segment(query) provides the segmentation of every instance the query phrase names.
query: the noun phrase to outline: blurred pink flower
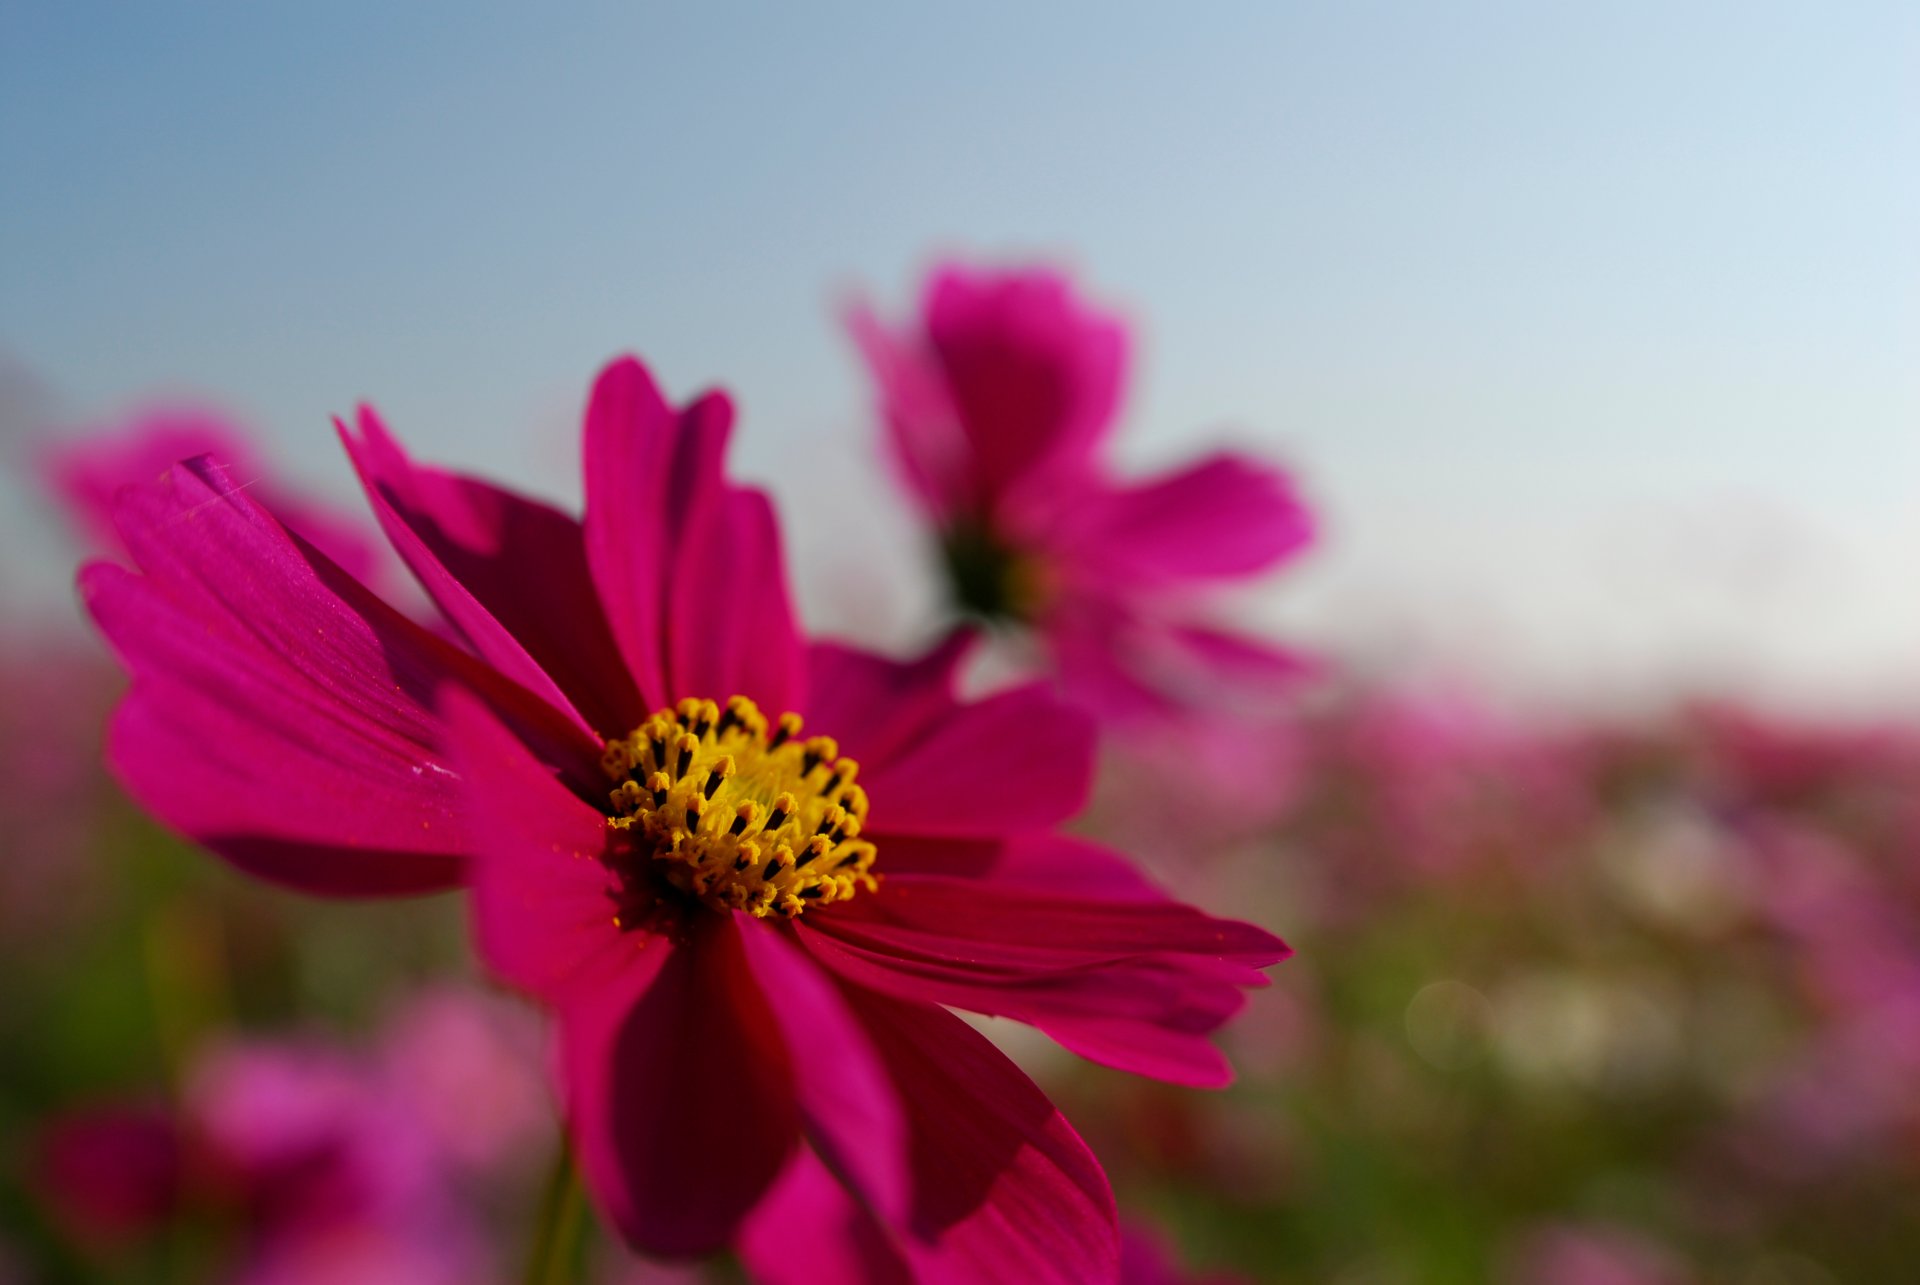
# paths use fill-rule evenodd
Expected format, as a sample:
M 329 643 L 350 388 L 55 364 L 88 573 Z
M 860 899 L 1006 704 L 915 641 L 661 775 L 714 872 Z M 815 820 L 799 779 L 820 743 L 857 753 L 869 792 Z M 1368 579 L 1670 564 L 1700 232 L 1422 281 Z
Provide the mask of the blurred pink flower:
M 834 1173 L 820 1228 L 872 1221 L 902 1262 L 1040 1281 L 1110 1279 L 1118 1259 L 1110 1190 L 1097 1162 L 1039 1089 L 945 1005 L 1025 1020 L 1091 1059 L 1183 1084 L 1224 1084 L 1231 1072 L 1209 1038 L 1287 949 L 1268 933 L 1172 902 L 1110 851 L 1054 833 L 1085 801 L 1094 744 L 1085 718 L 1033 686 L 963 704 L 954 691 L 961 643 L 906 664 L 802 638 L 791 610 L 776 520 L 767 498 L 724 475 L 732 405 L 717 393 L 676 411 L 635 359 L 602 372 L 585 415 L 585 519 L 410 461 L 369 410 L 342 435 L 385 532 L 470 647 L 464 651 L 409 623 L 282 524 L 204 457 L 120 495 L 115 518 L 139 571 L 97 562 L 80 576 L 93 615 L 134 676 L 111 730 L 110 759 L 128 790 L 168 822 L 254 873 L 323 894 L 380 895 L 471 885 L 479 951 L 496 973 L 556 1011 L 565 1111 L 587 1189 L 631 1245 L 684 1257 L 725 1247 L 785 1171 Z
M 386 1019 L 380 1047 L 380 1071 L 394 1099 L 404 1104 L 431 1139 L 439 1155 L 475 1174 L 496 1171 L 530 1149 L 546 1148 L 556 1112 L 546 1085 L 543 1033 L 535 1015 L 522 1004 L 451 986 L 434 986 L 413 994 Z
M 1503 1280 L 1509 1285 L 1686 1285 L 1692 1278 L 1670 1252 L 1643 1236 L 1625 1228 L 1601 1224 L 1554 1223 L 1533 1231 L 1516 1247 Z
M 1237 711 L 1263 693 L 1290 688 L 1307 667 L 1299 655 L 1207 624 L 1193 601 L 1201 591 L 1254 577 L 1296 556 L 1313 538 L 1311 517 L 1286 474 L 1240 455 L 1218 454 L 1174 473 L 1138 483 L 1113 478 L 1102 456 L 1120 406 L 1129 346 L 1124 325 L 1077 299 L 1067 279 L 1043 270 L 991 274 L 951 265 L 936 270 L 926 285 L 917 329 L 890 332 L 862 308 L 851 323 L 876 382 L 890 446 L 906 488 L 938 531 L 953 599 L 966 615 L 1029 626 L 1044 645 L 1068 697 L 1110 720 L 1160 719 L 1197 710 Z
M 43 1127 L 36 1148 L 35 1183 L 79 1243 L 150 1233 L 177 1212 L 224 1211 L 242 1233 L 224 1279 L 245 1285 L 330 1285 L 334 1282 L 468 1282 L 485 1277 L 492 1256 L 483 1228 L 465 1201 L 465 1182 L 501 1175 L 517 1157 L 495 1144 L 481 1168 L 470 1140 L 450 1138 L 437 1124 L 462 1116 L 499 1142 L 498 1107 L 518 1114 L 539 1091 L 539 1066 L 526 1047 L 525 1014 L 502 1010 L 501 1002 L 450 989 L 433 991 L 418 1001 L 442 1030 L 462 1028 L 461 1047 L 447 1053 L 485 1061 L 485 1073 L 412 1078 L 422 1064 L 407 1010 L 398 1012 L 381 1048 L 364 1055 L 312 1038 L 236 1043 L 211 1050 L 195 1062 L 177 1108 L 107 1105 L 75 1111 Z M 522 1149 L 532 1140 L 532 1121 L 519 1120 L 512 1141 Z M 423 1109 L 431 1100 L 439 1122 Z
M 44 1124 L 35 1138 L 31 1180 L 68 1234 L 77 1239 L 100 1237 L 117 1240 L 144 1235 L 175 1212 L 185 1180 L 183 1139 L 173 1114 L 162 1106 L 127 1103 L 105 1105 L 60 1116 Z

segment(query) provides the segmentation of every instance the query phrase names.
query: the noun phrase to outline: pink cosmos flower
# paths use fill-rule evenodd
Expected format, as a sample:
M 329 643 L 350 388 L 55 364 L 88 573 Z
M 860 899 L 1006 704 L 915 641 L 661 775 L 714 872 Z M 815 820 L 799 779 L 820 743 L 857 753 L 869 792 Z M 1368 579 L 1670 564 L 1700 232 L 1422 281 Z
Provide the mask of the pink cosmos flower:
M 1159 718 L 1211 704 L 1217 711 L 1260 691 L 1292 685 L 1305 668 L 1300 656 L 1207 624 L 1192 602 L 1197 593 L 1266 572 L 1301 552 L 1313 536 L 1311 517 L 1285 473 L 1239 455 L 1217 454 L 1179 471 L 1139 483 L 1114 478 L 1100 455 L 1119 409 L 1129 344 L 1124 325 L 1077 299 L 1066 278 L 1046 271 L 990 273 L 950 265 L 935 271 L 924 290 L 919 330 L 893 333 L 860 309 L 851 324 L 876 380 L 889 442 L 905 487 L 938 532 L 953 600 L 967 616 L 1028 626 L 1045 647 L 1064 691 L 1078 703 L 1113 721 Z
M 463 1185 L 499 1178 L 511 1158 L 501 1145 L 477 1151 L 468 1139 L 448 1137 L 440 1124 L 457 1113 L 485 1138 L 525 1147 L 538 1097 L 534 1060 L 518 1056 L 514 1014 L 466 992 L 448 989 L 425 993 L 397 1012 L 371 1057 L 313 1038 L 234 1043 L 198 1058 L 177 1105 L 110 1104 L 81 1109 L 49 1122 L 35 1142 L 35 1185 L 80 1245 L 140 1239 L 180 1213 L 220 1213 L 239 1235 L 220 1278 L 243 1285 L 345 1285 L 349 1282 L 465 1283 L 488 1277 L 490 1251 L 481 1227 L 462 1197 Z M 417 1041 L 427 1033 L 455 1036 L 447 1052 L 471 1064 L 438 1066 Z
M 925 1279 L 1103 1280 L 1118 1270 L 1113 1200 L 1099 1165 L 1043 1093 L 948 1007 L 1028 1021 L 1088 1058 L 1185 1084 L 1223 1084 L 1230 1071 L 1207 1039 L 1287 948 L 1270 934 L 1171 902 L 1110 851 L 1052 833 L 1085 799 L 1093 742 L 1085 720 L 1034 686 L 963 704 L 953 691 L 963 640 L 907 664 L 800 638 L 790 606 L 772 505 L 721 472 L 733 412 L 719 393 L 675 411 L 631 358 L 602 373 L 585 416 L 585 520 L 481 482 L 413 464 L 369 410 L 343 436 L 383 528 L 467 646 L 453 646 L 392 611 L 203 458 L 120 500 L 118 526 L 140 572 L 98 563 L 81 573 L 87 602 L 134 678 L 110 731 L 110 759 L 129 790 L 159 816 L 249 871 L 319 893 L 378 896 L 470 884 L 480 953 L 502 978 L 547 1002 L 557 1017 L 564 1105 L 584 1178 L 605 1214 L 635 1247 L 669 1257 L 714 1251 L 803 1197 L 806 1216 L 786 1223 L 789 1267 L 859 1261 L 879 1276 L 904 1261 Z

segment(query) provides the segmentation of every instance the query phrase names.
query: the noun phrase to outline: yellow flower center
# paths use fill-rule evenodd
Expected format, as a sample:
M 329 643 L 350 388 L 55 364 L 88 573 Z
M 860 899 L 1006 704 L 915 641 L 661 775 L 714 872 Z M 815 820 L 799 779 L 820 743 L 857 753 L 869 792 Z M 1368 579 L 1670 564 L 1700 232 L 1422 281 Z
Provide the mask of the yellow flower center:
M 636 853 L 676 888 L 714 908 L 793 918 L 809 907 L 847 900 L 862 888 L 876 889 L 875 845 L 858 837 L 868 816 L 868 799 L 855 780 L 858 764 L 841 756 L 831 737 L 800 739 L 801 717 L 789 712 L 770 725 L 753 701 L 736 695 L 723 708 L 710 700 L 689 699 L 656 712 L 627 737 L 609 742 L 601 763 L 612 779 L 610 826 L 630 838 Z

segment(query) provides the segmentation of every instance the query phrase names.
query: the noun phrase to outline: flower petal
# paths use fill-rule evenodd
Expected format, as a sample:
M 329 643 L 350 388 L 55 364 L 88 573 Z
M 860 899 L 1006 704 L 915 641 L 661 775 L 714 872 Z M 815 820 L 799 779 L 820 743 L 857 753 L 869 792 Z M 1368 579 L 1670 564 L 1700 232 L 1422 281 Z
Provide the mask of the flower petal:
M 689 522 L 672 584 L 668 634 L 670 690 L 676 697 L 700 696 L 723 701 L 736 694 L 752 698 L 773 717 L 800 704 L 805 680 L 805 659 L 787 589 L 777 520 L 770 500 L 758 491 L 730 487 L 704 512 Z
M 414 464 L 369 407 L 359 411 L 357 435 L 337 421 L 339 433 L 384 530 L 430 595 L 488 663 L 563 710 L 580 712 L 584 726 L 605 739 L 635 727 L 646 713 L 602 612 L 587 565 L 581 524 L 561 511 L 481 481 Z
M 731 917 L 696 916 L 686 939 L 669 946 L 663 937 L 637 942 L 626 969 L 562 1007 L 560 1017 L 569 1117 L 584 1176 L 601 1207 L 631 1247 L 670 1258 L 720 1250 L 786 1164 L 800 1135 L 792 1067 L 769 1005 L 752 974 Z
M 1092 450 L 1113 422 L 1125 373 L 1127 341 L 1125 328 L 1115 319 L 1094 312 L 1076 299 L 1066 278 L 1047 272 L 973 273 L 952 264 L 936 272 L 927 287 L 923 308 L 928 343 L 943 371 L 951 399 L 971 448 L 976 501 L 990 511 L 1012 500 L 1046 503 L 1048 487 L 1086 467 Z
M 1231 1079 L 1229 1067 L 1205 1039 L 1242 1006 L 1241 988 L 1265 984 L 1257 970 L 1285 955 L 1285 945 L 1253 926 L 1218 920 L 1166 899 L 1140 880 L 1119 884 L 1109 900 L 1020 887 L 1010 880 L 893 873 L 878 893 L 809 917 L 799 936 L 820 961 L 851 981 L 897 996 L 1014 1018 L 1038 1026 L 1078 1053 L 1113 1066 L 1186 1084 L 1216 1087 Z M 1105 871 L 1090 844 L 1061 847 L 1058 855 L 1105 880 Z
M 1072 1128 L 1034 1084 L 979 1034 L 941 1008 L 892 1000 L 850 987 L 847 997 L 885 1063 L 906 1110 L 912 1137 L 913 1203 L 901 1240 L 919 1281 L 942 1283 L 1018 1280 L 1038 1285 L 1112 1281 L 1117 1275 L 1118 1235 L 1112 1194 L 1101 1167 Z
M 926 654 L 906 663 L 843 644 L 816 641 L 809 649 L 808 702 L 804 713 L 809 724 L 836 737 L 841 752 L 876 768 L 917 742 L 958 704 L 954 694 L 958 669 L 978 637 L 971 630 L 955 630 Z
M 1049 828 L 1075 815 L 1086 804 L 1093 770 L 1094 731 L 1084 716 L 1059 702 L 1040 685 L 1029 685 L 966 704 L 951 703 L 944 715 L 929 719 L 896 751 L 878 760 L 861 759 L 861 779 L 872 801 L 868 830 L 874 835 L 918 835 L 952 837 L 994 837 Z M 934 689 L 945 690 L 950 679 L 935 667 L 915 671 L 927 688 L 905 700 L 934 702 Z
M 930 954 L 934 958 L 988 959 L 1019 967 L 1022 962 L 1035 968 L 1126 959 L 1145 954 L 1173 954 L 1228 961 L 1248 970 L 1272 966 L 1290 953 L 1282 941 L 1254 925 L 1215 917 L 1167 898 L 1104 898 L 1032 890 L 998 880 L 901 873 L 889 876 L 878 891 L 851 899 L 806 919 L 839 938 L 894 944 L 905 955 Z
M 897 1098 L 874 1049 L 831 981 L 811 958 L 771 928 L 744 916 L 736 917 L 748 961 L 763 990 L 780 997 L 772 1007 L 794 1061 L 799 1106 L 811 1148 L 873 1208 L 895 1222 L 904 1216 L 908 1195 L 905 1130 Z
M 1065 697 L 1111 724 L 1157 725 L 1196 717 L 1204 723 L 1220 718 L 1245 720 L 1295 692 L 1303 680 L 1321 671 L 1314 659 L 1244 636 L 1154 616 L 1116 600 L 1095 600 L 1082 595 L 1056 603 L 1042 624 Z
M 907 487 L 932 517 L 943 521 L 958 514 L 974 503 L 971 454 L 942 374 L 935 363 L 925 360 L 917 346 L 890 333 L 866 306 L 852 308 L 846 323 L 877 387 L 879 407 L 892 457 Z
M 803 1146 L 743 1226 L 737 1250 L 752 1279 L 760 1285 L 911 1285 L 915 1278 L 902 1254 L 870 1212 L 852 1197 L 811 1149 Z
M 70 518 L 94 548 L 107 553 L 120 548 L 115 521 L 115 501 L 123 486 L 153 484 L 177 462 L 212 454 L 224 467 L 245 479 L 243 483 L 280 522 L 313 544 L 356 579 L 376 584 L 375 576 L 386 570 L 376 536 L 364 521 L 311 502 L 276 485 L 257 457 L 246 431 L 215 411 L 182 407 L 155 407 L 137 414 L 125 430 L 52 444 L 40 454 L 39 464 Z
M 594 768 L 595 747 L 548 706 L 392 611 L 309 545 L 289 533 L 205 457 L 175 467 L 163 483 L 127 490 L 119 508 L 121 534 L 145 576 L 100 563 L 83 571 L 79 586 L 95 619 L 133 675 L 133 686 L 112 721 L 108 758 L 128 791 L 162 820 L 260 876 L 325 894 L 378 896 L 443 887 L 457 880 L 470 841 L 458 809 L 459 783 L 440 746 L 442 727 L 431 706 L 438 687 L 454 678 L 480 690 L 546 758 L 579 775 Z
M 623 358 L 609 365 L 596 380 L 587 411 L 583 447 L 586 505 L 585 528 L 588 563 L 609 623 L 646 702 L 652 707 L 669 701 L 664 617 L 673 550 L 691 507 L 708 500 L 693 493 L 718 485 L 717 466 L 697 467 L 702 446 L 716 461 L 730 427 L 731 411 L 724 399 L 707 399 L 680 415 L 668 406 L 648 371 L 634 358 Z
M 1188 581 L 1244 577 L 1262 571 L 1304 549 L 1314 537 L 1314 519 L 1286 473 L 1240 455 L 1220 454 L 1151 482 L 1112 490 L 1064 518 L 1066 547 L 1082 570 L 1094 568 L 1129 590 Z
M 610 876 L 601 861 L 608 834 L 606 818 L 559 782 L 477 698 L 455 687 L 442 694 L 441 706 L 449 729 L 454 763 L 466 787 L 462 803 L 475 848 L 469 870 L 477 951 L 493 972 L 512 985 L 553 1002 L 565 997 L 569 989 L 612 969 L 638 942 L 615 925 Z
M 734 411 L 724 395 L 710 394 L 676 414 L 639 361 L 627 357 L 610 365 L 597 381 L 588 409 L 585 439 L 587 557 L 608 621 L 639 687 L 652 707 L 690 695 L 719 700 L 742 693 L 778 712 L 795 705 L 803 670 L 771 507 L 760 494 L 728 485 L 721 469 Z
M 1203 691 L 1231 690 L 1246 693 L 1289 691 L 1323 669 L 1314 658 L 1248 636 L 1203 625 L 1170 625 L 1165 632 L 1169 669 L 1179 671 L 1179 680 Z

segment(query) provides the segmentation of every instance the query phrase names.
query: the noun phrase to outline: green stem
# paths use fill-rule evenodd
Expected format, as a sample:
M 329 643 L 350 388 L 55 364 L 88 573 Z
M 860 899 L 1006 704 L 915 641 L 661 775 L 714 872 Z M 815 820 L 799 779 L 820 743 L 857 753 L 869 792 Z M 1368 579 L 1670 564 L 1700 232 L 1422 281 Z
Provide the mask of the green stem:
M 586 1220 L 584 1196 L 569 1145 L 563 1135 L 553 1169 L 541 1200 L 539 1220 L 535 1230 L 524 1279 L 525 1285 L 570 1285 L 578 1279 Z

